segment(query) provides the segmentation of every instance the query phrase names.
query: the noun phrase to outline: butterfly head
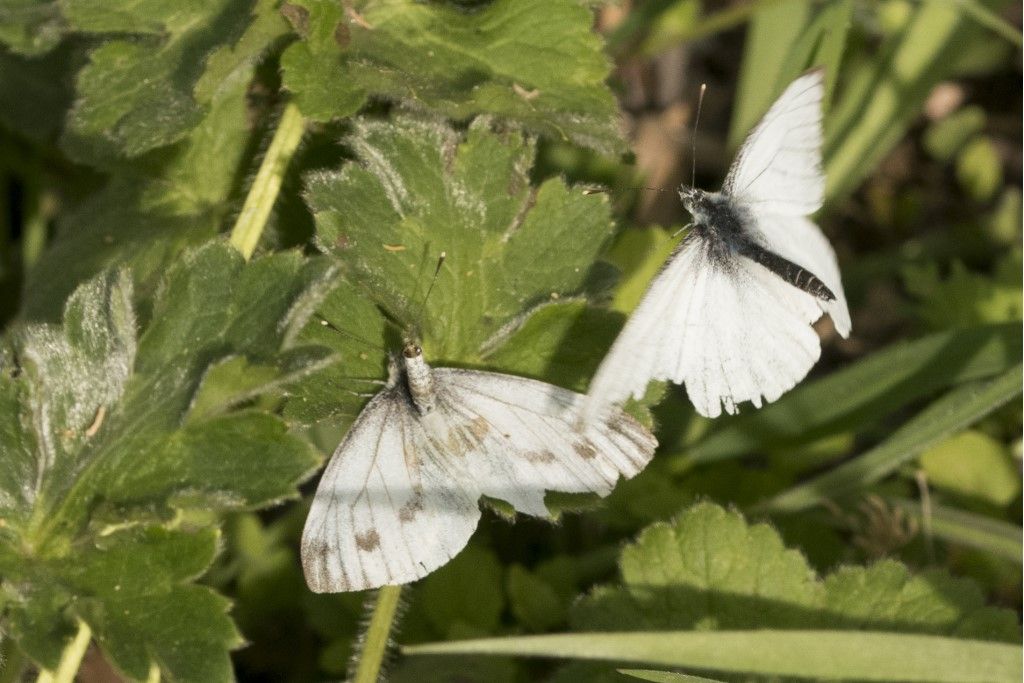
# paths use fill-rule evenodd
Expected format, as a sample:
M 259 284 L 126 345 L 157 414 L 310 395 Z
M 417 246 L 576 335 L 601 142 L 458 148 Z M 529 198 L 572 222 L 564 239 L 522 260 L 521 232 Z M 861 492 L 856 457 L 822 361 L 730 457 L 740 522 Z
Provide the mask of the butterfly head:
M 679 196 L 685 209 L 693 216 L 695 221 L 699 223 L 701 218 L 709 213 L 711 208 L 711 200 L 708 192 L 689 186 L 681 185 L 678 190 Z
M 409 360 L 422 357 L 422 348 L 415 342 L 411 340 L 406 340 L 403 345 L 402 354 L 404 358 Z

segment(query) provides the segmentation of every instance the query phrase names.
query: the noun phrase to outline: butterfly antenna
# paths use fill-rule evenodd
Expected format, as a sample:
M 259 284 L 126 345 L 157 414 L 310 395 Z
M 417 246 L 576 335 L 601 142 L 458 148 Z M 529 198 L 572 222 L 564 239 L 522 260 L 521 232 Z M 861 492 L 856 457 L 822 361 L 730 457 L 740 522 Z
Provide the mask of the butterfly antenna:
M 707 84 L 702 82 L 699 94 L 698 104 L 693 129 L 691 136 L 691 187 L 695 187 L 696 159 L 696 136 L 705 93 L 707 88 Z
M 349 331 L 339 328 L 322 316 L 318 314 L 314 315 L 319 321 L 322 326 L 328 328 L 337 333 L 373 349 L 387 353 L 387 349 L 379 345 L 369 341 Z
M 441 269 L 446 258 L 446 252 L 442 251 L 439 256 L 431 281 L 420 303 L 420 311 L 416 326 L 416 330 L 417 334 L 422 334 L 422 326 L 426 311 L 426 304 L 438 278 Z
M 631 186 L 625 189 L 638 190 L 646 190 L 674 194 L 674 191 L 663 188 L 646 186 Z M 587 188 L 581 191 L 585 195 L 604 194 L 610 194 L 610 188 Z

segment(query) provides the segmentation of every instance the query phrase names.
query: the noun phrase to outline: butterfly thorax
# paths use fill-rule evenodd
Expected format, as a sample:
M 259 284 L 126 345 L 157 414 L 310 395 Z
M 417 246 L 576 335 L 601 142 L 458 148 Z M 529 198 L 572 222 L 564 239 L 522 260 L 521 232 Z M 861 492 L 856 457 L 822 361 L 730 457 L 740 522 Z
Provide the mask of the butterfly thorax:
M 403 347 L 402 355 L 405 383 L 410 397 L 417 410 L 421 415 L 425 415 L 434 409 L 436 402 L 436 396 L 430 368 L 423 358 L 422 349 L 415 343 L 409 342 Z
M 693 235 L 703 242 L 710 261 L 719 267 L 730 268 L 737 256 L 744 257 L 761 265 L 793 286 L 825 301 L 834 301 L 835 295 L 814 273 L 772 251 L 763 243 L 753 219 L 740 204 L 724 193 L 712 193 L 682 185 L 679 194 L 684 206 L 694 219 Z

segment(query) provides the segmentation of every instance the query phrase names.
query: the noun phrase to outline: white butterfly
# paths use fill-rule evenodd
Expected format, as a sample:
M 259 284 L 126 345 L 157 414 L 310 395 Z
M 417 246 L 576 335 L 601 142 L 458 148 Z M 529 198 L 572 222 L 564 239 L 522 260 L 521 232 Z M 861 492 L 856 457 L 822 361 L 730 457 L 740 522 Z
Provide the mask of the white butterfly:
M 355 591 L 414 581 L 447 562 L 466 545 L 481 515 L 478 503 L 481 494 L 504 500 L 523 513 L 546 517 L 545 490 L 609 494 L 620 475 L 629 478 L 639 472 L 652 457 L 657 442 L 648 430 L 623 412 L 615 409 L 603 420 L 580 431 L 575 424 L 585 396 L 539 381 L 497 373 L 448 368 L 430 369 L 419 346 L 407 342 L 398 362 L 393 361 L 388 385 L 369 401 L 332 457 L 319 484 L 303 531 L 301 553 L 306 582 L 314 592 Z
M 745 141 L 719 193 L 682 186 L 678 193 L 694 221 L 693 228 L 658 273 L 599 368 L 591 384 L 583 416 L 592 421 L 604 406 L 642 395 L 652 378 L 683 383 L 698 413 L 710 417 L 737 412 L 737 404 L 749 400 L 757 407 L 775 400 L 805 377 L 820 355 L 820 341 L 810 324 L 828 312 L 839 334 L 847 338 L 851 323 L 835 255 L 822 231 L 807 217 L 823 205 L 824 176 L 821 168 L 823 73 L 820 69 L 803 74 L 786 89 Z

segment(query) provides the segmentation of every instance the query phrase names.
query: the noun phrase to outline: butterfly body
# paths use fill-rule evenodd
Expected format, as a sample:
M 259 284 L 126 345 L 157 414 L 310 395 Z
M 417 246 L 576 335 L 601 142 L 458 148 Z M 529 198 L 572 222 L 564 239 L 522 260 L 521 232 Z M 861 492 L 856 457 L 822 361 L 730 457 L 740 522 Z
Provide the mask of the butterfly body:
M 803 378 L 820 356 L 820 341 L 810 325 L 827 312 L 841 337 L 850 333 L 850 319 L 834 251 L 810 217 L 823 203 L 825 182 L 821 166 L 823 72 L 815 69 L 795 80 L 769 109 L 741 147 L 719 193 L 683 186 L 679 191 L 680 199 L 693 218 L 693 227 L 653 280 L 594 376 L 583 413 L 584 421 L 594 420 L 613 404 L 643 395 L 650 380 L 667 380 L 684 386 L 698 413 L 710 417 L 737 412 L 739 404 L 747 400 L 756 407 L 777 399 Z
M 734 263 L 736 255 L 752 260 L 776 274 L 789 284 L 826 301 L 835 301 L 835 295 L 816 275 L 799 265 L 775 253 L 764 245 L 765 239 L 757 232 L 756 221 L 750 212 L 721 192 L 708 192 L 683 185 L 678 191 L 683 205 L 694 218 L 694 225 L 687 238 L 702 241 L 710 262 L 721 268 L 728 268 Z

